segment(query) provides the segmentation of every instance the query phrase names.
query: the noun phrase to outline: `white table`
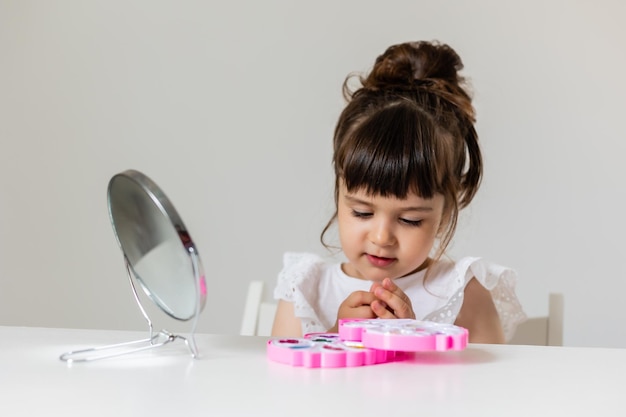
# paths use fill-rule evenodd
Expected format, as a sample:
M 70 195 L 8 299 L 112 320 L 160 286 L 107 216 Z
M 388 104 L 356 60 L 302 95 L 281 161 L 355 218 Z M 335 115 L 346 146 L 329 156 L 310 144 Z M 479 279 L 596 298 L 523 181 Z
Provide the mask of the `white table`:
M 0 327 L 0 416 L 210 416 L 405 416 L 580 416 L 626 416 L 626 349 L 547 347 L 492 345 L 470 345 L 465 351 L 422 354 L 411 362 L 338 369 L 297 368 L 266 360 L 265 345 L 267 338 L 219 335 L 196 335 L 202 358 L 192 359 L 183 343 L 175 342 L 161 349 L 93 362 L 68 364 L 58 359 L 66 351 L 140 339 L 146 336 L 145 332 Z

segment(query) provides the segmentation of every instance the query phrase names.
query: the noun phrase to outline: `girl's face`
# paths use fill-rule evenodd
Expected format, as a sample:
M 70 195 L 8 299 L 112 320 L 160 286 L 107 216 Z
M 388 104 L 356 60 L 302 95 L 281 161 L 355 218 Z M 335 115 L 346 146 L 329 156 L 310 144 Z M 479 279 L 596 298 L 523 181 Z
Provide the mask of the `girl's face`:
M 345 185 L 341 184 L 338 197 L 338 208 L 337 217 L 340 241 L 344 252 L 349 262 L 343 265 L 344 272 L 349 276 L 374 281 L 380 281 L 387 277 L 394 279 L 410 274 L 425 265 L 441 226 L 445 198 L 439 194 L 431 199 L 424 199 L 411 192 L 406 199 L 368 195 L 363 191 L 348 193 Z

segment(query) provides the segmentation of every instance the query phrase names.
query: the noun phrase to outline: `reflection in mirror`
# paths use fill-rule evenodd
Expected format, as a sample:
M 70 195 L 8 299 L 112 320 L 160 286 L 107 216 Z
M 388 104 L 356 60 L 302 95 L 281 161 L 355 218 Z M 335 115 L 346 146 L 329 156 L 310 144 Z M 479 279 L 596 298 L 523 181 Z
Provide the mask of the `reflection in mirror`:
M 171 202 L 152 180 L 140 172 L 133 170 L 128 170 L 111 177 L 108 188 L 108 205 L 110 218 L 117 241 L 122 251 L 133 295 L 149 327 L 149 338 L 121 344 L 75 351 L 61 355 L 62 360 L 72 362 L 95 360 L 162 346 L 176 339 L 184 340 L 194 358 L 198 356 L 194 335 L 197 321 L 206 301 L 206 284 L 201 262 L 196 247 L 180 217 Z M 152 322 L 142 304 L 135 282 L 160 309 L 172 318 L 183 321 L 191 321 L 191 330 L 188 338 L 173 334 L 164 329 L 154 334 Z

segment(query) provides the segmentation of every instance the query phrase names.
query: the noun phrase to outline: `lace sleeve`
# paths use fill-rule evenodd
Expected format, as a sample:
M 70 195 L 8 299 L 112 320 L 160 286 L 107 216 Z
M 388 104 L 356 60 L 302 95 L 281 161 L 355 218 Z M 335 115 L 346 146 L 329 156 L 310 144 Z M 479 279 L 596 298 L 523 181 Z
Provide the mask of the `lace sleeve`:
M 302 325 L 303 333 L 318 332 L 326 331 L 326 329 L 321 323 L 315 308 L 319 303 L 319 292 L 318 283 L 320 275 L 319 270 L 324 261 L 320 256 L 308 253 L 293 253 L 289 252 L 284 254 L 283 259 L 283 267 L 278 276 L 278 281 L 273 293 L 275 299 L 279 300 L 281 299 L 293 303 L 295 316 L 301 319 Z
M 526 320 L 526 316 L 514 290 L 517 282 L 517 275 L 515 271 L 509 268 L 487 262 L 479 258 L 463 258 L 455 266 L 456 282 L 457 286 L 446 304 L 441 308 L 427 316 L 427 320 L 450 323 L 454 321 L 460 310 L 463 300 L 465 286 L 474 277 L 487 289 L 491 292 L 492 298 L 502 324 L 504 336 L 507 341 L 512 338 L 518 325 Z

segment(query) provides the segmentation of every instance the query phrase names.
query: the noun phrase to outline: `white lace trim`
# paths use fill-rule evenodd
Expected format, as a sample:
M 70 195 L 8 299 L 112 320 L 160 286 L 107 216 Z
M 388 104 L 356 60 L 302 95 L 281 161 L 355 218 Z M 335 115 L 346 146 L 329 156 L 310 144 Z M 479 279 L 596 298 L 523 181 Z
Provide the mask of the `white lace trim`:
M 318 298 L 318 287 L 319 269 L 324 262 L 320 256 L 308 253 L 292 253 L 288 252 L 283 255 L 283 263 L 284 267 L 279 274 L 278 279 L 278 284 L 274 291 L 274 298 L 281 299 L 293 303 L 295 316 L 301 318 L 301 322 L 303 334 L 315 332 L 324 332 L 328 329 L 318 321 L 315 310 L 311 306 L 316 304 L 314 300 Z
M 457 316 L 463 303 L 465 286 L 474 277 L 486 288 L 491 291 L 493 301 L 499 316 L 503 329 L 504 336 L 507 341 L 512 338 L 518 325 L 527 319 L 515 292 L 517 277 L 513 270 L 494 264 L 489 264 L 479 258 L 463 258 L 455 267 L 459 286 L 444 306 L 425 317 L 426 320 L 442 323 L 453 323 Z

